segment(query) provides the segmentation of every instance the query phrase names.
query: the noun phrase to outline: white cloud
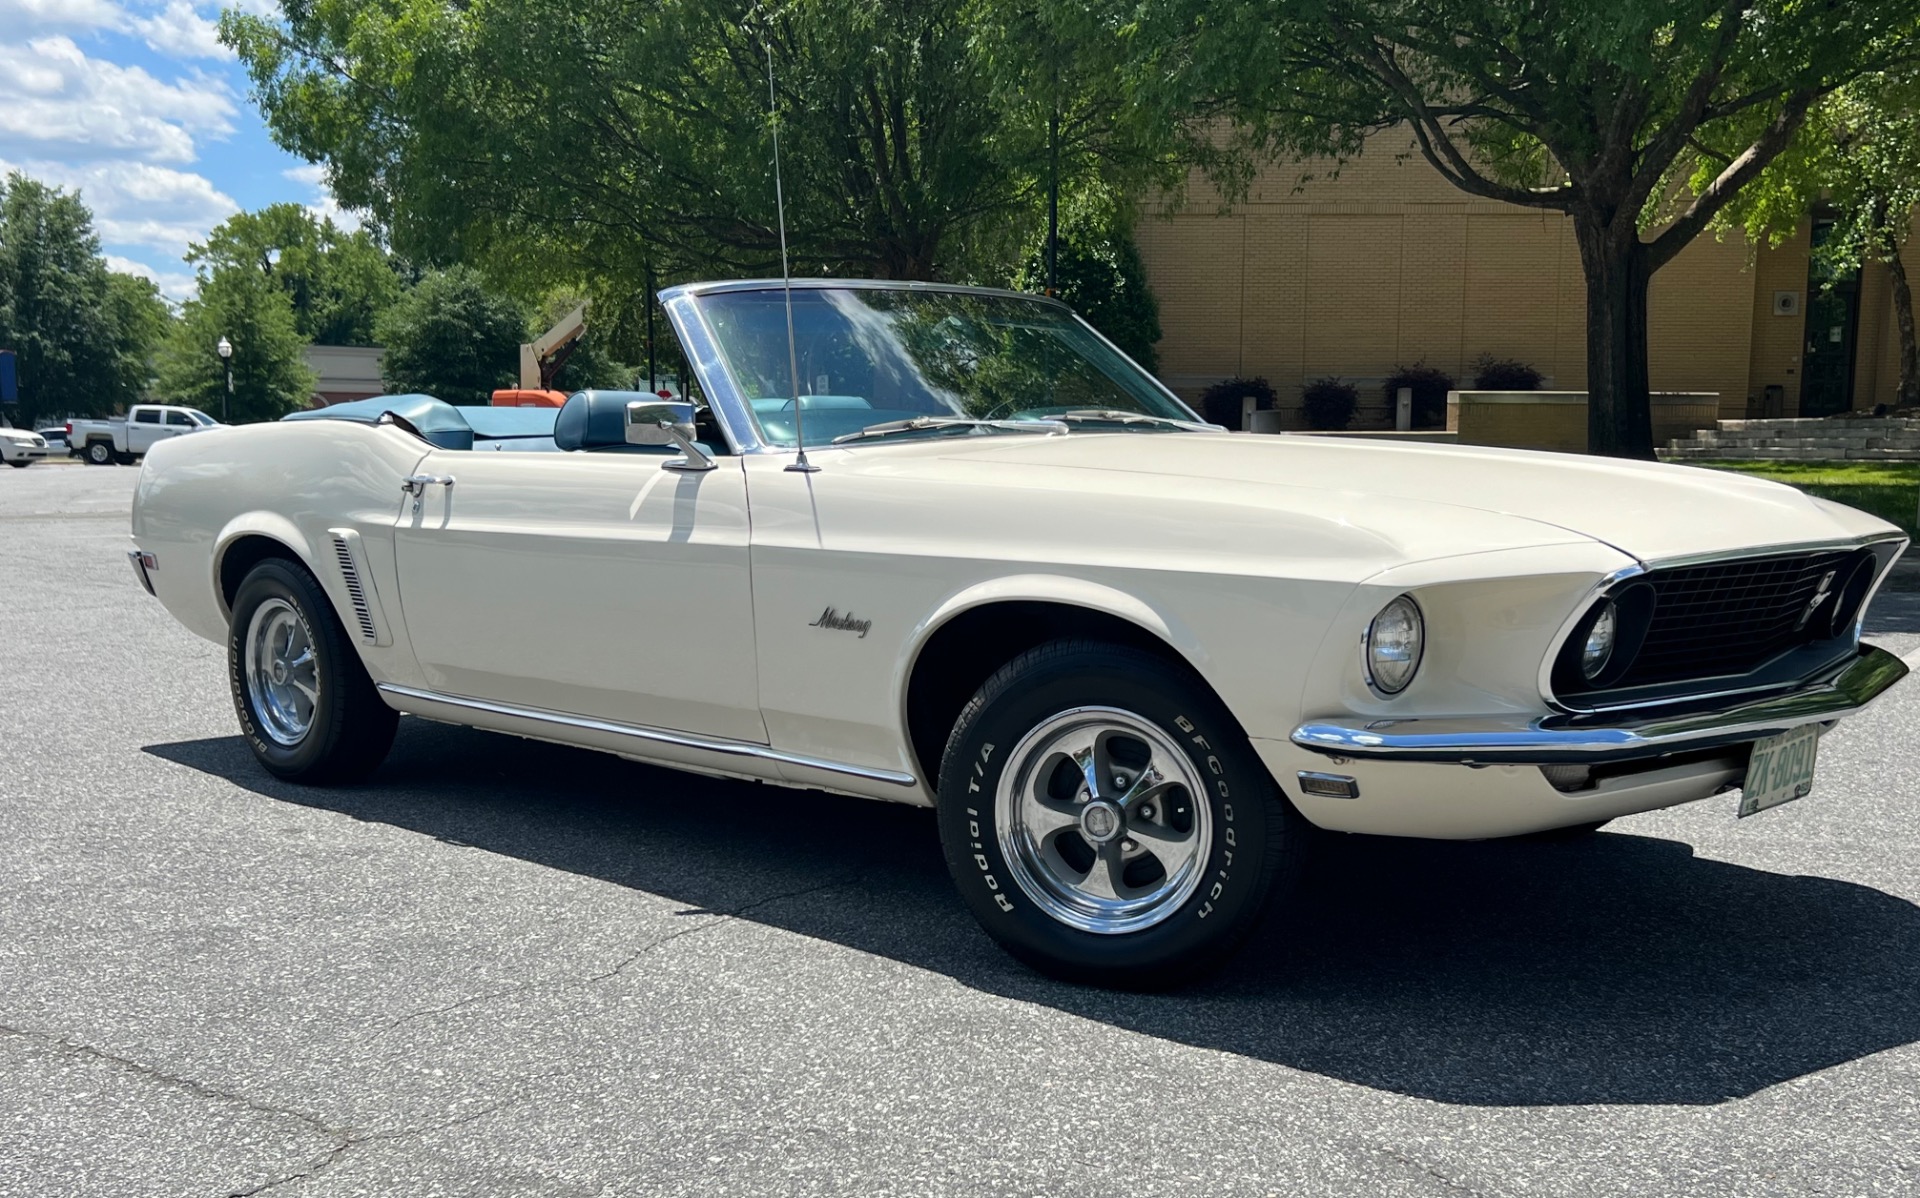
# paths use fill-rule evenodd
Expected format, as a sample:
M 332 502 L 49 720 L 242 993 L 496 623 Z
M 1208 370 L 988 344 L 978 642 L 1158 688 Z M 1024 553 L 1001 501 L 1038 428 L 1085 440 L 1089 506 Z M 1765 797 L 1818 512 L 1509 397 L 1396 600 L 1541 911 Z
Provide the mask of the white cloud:
M 126 15 L 119 6 L 106 0 L 0 0 L 0 26 L 15 36 L 52 31 L 73 31 L 120 28 L 126 20 Z
M 161 272 L 144 263 L 118 255 L 108 254 L 103 257 L 110 270 L 148 279 L 154 282 L 164 297 L 177 303 L 193 297 L 197 293 L 198 280 L 194 274 L 185 272 Z
M 325 181 L 325 168 L 318 164 L 306 164 L 282 171 L 283 177 L 313 189 L 316 197 L 304 206 L 315 219 L 330 220 L 346 233 L 360 228 L 361 218 L 357 213 L 343 207 L 331 192 Z
M 187 0 L 130 0 L 124 4 L 107 0 L 0 0 L 0 27 L 16 37 L 48 33 L 118 33 L 140 38 L 155 51 L 176 57 L 230 59 L 235 55 L 217 41 L 218 4 Z M 270 2 L 260 14 L 261 2 L 238 6 L 257 15 L 275 15 Z
M 223 80 L 194 74 L 168 84 L 141 69 L 89 57 L 69 38 L 55 35 L 22 43 L 0 42 L 0 153 L 13 152 L 39 157 L 57 154 L 70 159 L 86 154 L 122 156 L 162 162 L 191 162 L 195 157 L 196 136 L 226 136 L 232 132 L 235 107 L 232 90 Z
M 186 0 L 170 0 L 163 9 L 149 16 L 129 16 L 128 29 L 142 37 L 154 51 L 179 57 L 214 58 L 233 58 L 234 52 L 219 43 L 217 23 L 205 16 Z
M 104 244 L 121 247 L 142 247 L 158 251 L 176 262 L 183 257 L 190 243 L 204 240 L 211 228 L 240 210 L 236 202 L 202 175 L 147 163 L 112 161 L 72 164 L 49 161 L 29 161 L 18 165 L 0 159 L 0 172 L 16 169 L 43 182 L 80 193 L 95 217 L 95 228 Z

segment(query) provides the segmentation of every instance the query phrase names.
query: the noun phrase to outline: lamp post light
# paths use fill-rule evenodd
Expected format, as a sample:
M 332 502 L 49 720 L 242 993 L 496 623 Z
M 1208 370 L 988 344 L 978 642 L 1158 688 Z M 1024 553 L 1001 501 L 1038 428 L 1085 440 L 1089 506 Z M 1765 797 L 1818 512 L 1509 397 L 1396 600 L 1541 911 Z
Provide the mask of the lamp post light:
M 223 402 L 222 423 L 230 422 L 230 405 L 233 392 L 233 378 L 231 361 L 234 347 L 224 334 L 217 343 L 216 349 L 224 364 L 226 375 L 226 396 Z

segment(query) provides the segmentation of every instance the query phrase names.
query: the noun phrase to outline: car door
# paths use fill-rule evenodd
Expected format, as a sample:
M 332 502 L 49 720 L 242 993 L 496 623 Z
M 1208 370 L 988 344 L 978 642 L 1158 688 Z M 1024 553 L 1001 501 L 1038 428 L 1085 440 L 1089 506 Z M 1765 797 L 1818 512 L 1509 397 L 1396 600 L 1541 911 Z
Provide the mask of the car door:
M 197 426 L 193 419 L 184 410 L 166 410 L 165 415 L 165 431 L 168 436 L 176 436 L 195 431 Z
M 443 480 L 420 484 L 421 495 L 400 498 L 395 541 L 405 627 L 426 684 L 440 693 L 621 723 L 765 744 L 758 706 L 745 480 L 739 458 L 722 457 L 715 471 L 678 472 L 662 469 L 663 453 L 493 453 L 435 450 L 417 466 L 417 475 Z
M 156 441 L 165 437 L 161 410 L 155 407 L 135 406 L 131 410 L 127 426 L 127 439 L 126 452 L 134 454 L 145 454 Z

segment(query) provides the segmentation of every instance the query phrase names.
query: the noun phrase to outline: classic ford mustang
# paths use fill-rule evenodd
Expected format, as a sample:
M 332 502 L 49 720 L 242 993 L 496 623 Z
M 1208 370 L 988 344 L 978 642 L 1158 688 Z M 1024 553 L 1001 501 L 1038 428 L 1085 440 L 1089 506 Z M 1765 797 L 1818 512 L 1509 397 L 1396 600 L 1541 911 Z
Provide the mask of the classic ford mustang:
M 219 430 L 155 446 L 138 481 L 131 554 L 137 576 L 190 631 L 225 645 L 240 728 L 266 770 L 305 784 L 356 780 L 378 767 L 403 713 L 588 747 L 689 770 L 933 806 L 954 881 L 987 932 L 1023 961 L 1065 976 L 1126 985 L 1169 984 L 1217 961 L 1244 936 L 1313 830 L 1474 839 L 1569 829 L 1742 788 L 1742 813 L 1801 796 L 1811 786 L 1818 736 L 1906 673 L 1898 658 L 1860 642 L 1863 610 L 1905 541 L 1886 523 L 1779 485 L 1695 469 L 1538 453 L 1224 432 L 1208 425 L 1062 305 L 1030 296 L 949 286 L 809 281 L 679 286 L 660 297 L 700 388 L 686 404 L 641 393 L 581 392 L 555 414 L 456 409 L 425 396 L 392 397 L 294 422 Z M 559 616 L 563 633 L 502 635 Z

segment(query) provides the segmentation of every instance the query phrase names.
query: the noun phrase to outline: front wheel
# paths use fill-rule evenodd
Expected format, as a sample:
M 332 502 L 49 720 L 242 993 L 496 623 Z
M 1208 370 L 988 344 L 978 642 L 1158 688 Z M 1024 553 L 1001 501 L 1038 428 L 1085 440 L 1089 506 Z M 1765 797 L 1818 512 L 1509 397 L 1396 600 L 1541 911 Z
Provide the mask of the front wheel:
M 1125 987 L 1160 988 L 1189 980 L 1222 962 L 1256 924 L 1278 879 L 1296 871 L 1307 830 L 1217 698 L 1184 668 L 1141 650 L 1085 641 L 1057 641 L 1026 652 L 995 674 L 965 708 L 950 738 L 941 767 L 937 814 L 948 865 L 966 903 L 992 937 L 1016 957 L 1053 976 Z
M 283 779 L 311 784 L 357 781 L 373 771 L 386 756 L 396 732 L 398 714 L 381 700 L 319 584 L 297 563 L 275 558 L 255 566 L 236 591 L 229 634 L 229 681 L 240 726 L 257 759 L 268 771 Z

